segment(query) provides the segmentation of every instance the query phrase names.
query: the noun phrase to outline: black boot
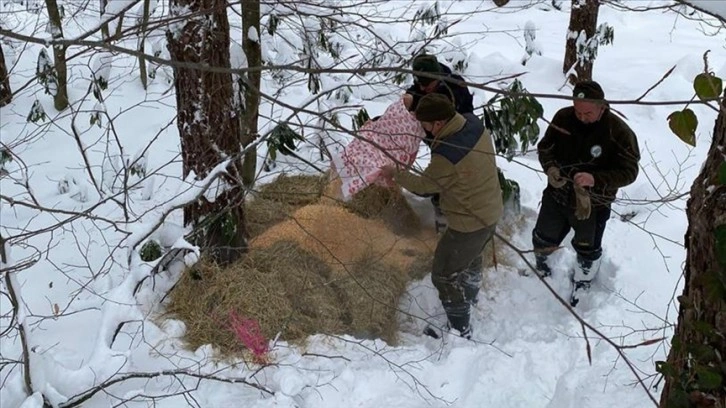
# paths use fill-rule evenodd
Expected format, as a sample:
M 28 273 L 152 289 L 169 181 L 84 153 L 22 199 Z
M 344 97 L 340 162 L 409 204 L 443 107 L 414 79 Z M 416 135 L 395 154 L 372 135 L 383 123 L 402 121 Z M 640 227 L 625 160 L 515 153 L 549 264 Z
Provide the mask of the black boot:
M 548 277 L 552 275 L 552 271 L 548 264 L 547 265 L 547 260 L 548 256 L 543 254 L 535 254 L 536 262 L 536 269 L 539 275 L 543 277 Z
M 470 323 L 470 318 L 469 303 L 462 305 L 451 305 L 445 304 L 444 306 L 448 319 L 447 327 L 458 330 L 462 338 L 471 339 L 471 335 L 472 331 Z
M 468 340 L 470 340 L 472 336 L 472 328 L 470 322 L 467 321 L 465 325 L 461 322 L 453 322 L 450 320 L 447 324 L 447 329 L 455 329 L 459 332 L 459 336 Z
M 580 298 L 585 292 L 589 291 L 593 280 L 596 276 L 599 270 L 601 260 L 599 258 L 594 260 L 588 259 L 578 255 L 577 261 L 578 265 L 573 274 L 572 279 L 573 288 L 570 301 L 571 306 L 575 307 L 579 302 Z
M 578 282 L 587 283 L 587 288 L 589 288 L 589 284 L 597 275 L 599 271 L 601 262 L 601 258 L 593 260 L 585 258 L 579 255 L 578 255 L 577 259 L 578 267 L 575 271 L 573 278 L 573 282 Z

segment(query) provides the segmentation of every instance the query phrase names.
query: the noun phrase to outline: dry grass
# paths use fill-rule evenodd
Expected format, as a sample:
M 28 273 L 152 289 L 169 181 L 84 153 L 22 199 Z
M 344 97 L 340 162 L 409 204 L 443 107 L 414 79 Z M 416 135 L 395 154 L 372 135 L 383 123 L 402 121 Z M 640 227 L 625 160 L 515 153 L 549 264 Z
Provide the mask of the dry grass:
M 381 220 L 363 218 L 341 207 L 317 204 L 303 207 L 290 215 L 290 219 L 272 227 L 251 241 L 251 248 L 262 248 L 269 247 L 279 241 L 288 241 L 295 242 L 325 262 L 337 268 L 343 268 L 367 257 L 378 259 L 404 274 L 408 271 L 417 255 L 433 251 L 437 238 L 434 232 L 424 231 L 416 237 L 403 237 L 396 234 Z
M 408 236 L 414 236 L 422 231 L 421 221 L 404 196 L 400 188 L 392 189 L 376 185 L 371 185 L 360 191 L 347 202 L 342 201 L 342 184 L 341 179 L 334 175 L 327 177 L 327 183 L 324 189 L 319 203 L 336 206 L 341 206 L 364 218 L 381 220 L 396 234 Z
M 262 199 L 284 203 L 288 204 L 294 207 L 299 207 L 317 202 L 320 198 L 328 182 L 328 175 L 288 175 L 282 174 L 272 182 L 262 185 L 259 190 L 257 196 Z
M 246 200 L 245 205 L 247 228 L 250 237 L 256 237 L 272 226 L 289 218 L 290 214 L 300 207 L 319 201 L 322 193 L 328 182 L 328 175 L 286 175 L 282 174 L 271 182 L 262 186 L 254 197 L 250 197 Z
M 246 200 L 245 205 L 245 210 L 246 226 L 250 237 L 256 237 L 274 225 L 288 218 L 290 213 L 294 211 L 296 207 L 287 203 L 272 200 L 258 197 Z
M 381 338 L 392 343 L 396 340 L 396 327 L 395 309 L 407 281 L 402 275 L 391 271 L 390 267 L 370 258 L 354 262 L 345 270 L 337 271 L 297 245 L 289 242 L 279 242 L 269 247 L 251 251 L 246 258 L 225 269 L 203 260 L 182 277 L 172 293 L 167 309 L 168 315 L 186 322 L 185 340 L 192 349 L 205 344 L 215 344 L 223 354 L 235 354 L 244 352 L 244 347 L 229 328 L 229 316 L 232 312 L 258 321 L 264 335 L 269 339 L 280 333 L 283 339 L 294 342 L 318 333 L 355 335 L 361 338 Z
M 411 236 L 421 231 L 421 223 L 419 218 L 402 193 L 400 189 L 392 189 L 374 185 L 370 185 L 358 193 L 348 202 L 344 203 L 344 207 L 365 218 L 382 220 L 393 232 L 399 235 Z
M 279 332 L 283 340 L 295 342 L 314 334 L 347 334 L 362 338 L 380 338 L 395 344 L 397 330 L 396 315 L 399 300 L 410 279 L 420 279 L 428 273 L 437 239 L 435 232 L 421 228 L 418 218 L 399 191 L 374 187 L 365 190 L 349 203 L 343 204 L 326 195 L 332 184 L 327 176 L 282 176 L 261 188 L 257 195 L 246 203 L 247 227 L 251 237 L 249 254 L 233 266 L 223 268 L 204 260 L 182 276 L 168 301 L 167 314 L 185 322 L 187 328 L 185 339 L 191 348 L 213 343 L 224 355 L 244 353 L 244 347 L 229 328 L 229 315 L 233 312 L 242 317 L 257 319 L 266 338 L 274 338 Z

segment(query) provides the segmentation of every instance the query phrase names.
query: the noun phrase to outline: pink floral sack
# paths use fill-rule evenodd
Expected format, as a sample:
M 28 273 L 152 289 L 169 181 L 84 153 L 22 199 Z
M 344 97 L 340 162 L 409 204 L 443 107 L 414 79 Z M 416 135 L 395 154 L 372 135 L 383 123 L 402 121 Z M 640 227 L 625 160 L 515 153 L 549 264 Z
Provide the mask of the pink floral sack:
M 385 165 L 397 165 L 400 169 L 409 166 L 416 160 L 421 140 L 426 136 L 420 122 L 406 109 L 402 98 L 388 107 L 384 113 L 375 121 L 368 121 L 359 131 L 357 137 L 348 144 L 340 156 L 334 159 L 334 165 L 342 185 L 342 197 L 345 202 L 358 192 L 372 184 L 376 184 L 388 187 L 394 187 L 391 181 L 380 176 L 380 169 Z

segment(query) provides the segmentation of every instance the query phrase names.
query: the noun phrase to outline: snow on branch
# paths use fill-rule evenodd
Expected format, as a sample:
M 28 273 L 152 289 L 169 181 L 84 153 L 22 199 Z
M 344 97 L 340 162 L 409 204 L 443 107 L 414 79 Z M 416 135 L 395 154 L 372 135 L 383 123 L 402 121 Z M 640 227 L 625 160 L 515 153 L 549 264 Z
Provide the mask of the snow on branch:
M 164 205 L 153 221 L 140 223 L 140 227 L 132 226 L 133 233 L 128 239 L 128 272 L 121 283 L 103 295 L 106 300 L 101 309 L 101 318 L 93 351 L 85 364 L 78 368 L 69 368 L 54 359 L 52 355 L 33 352 L 29 353 L 30 381 L 33 385 L 33 391 L 39 392 L 54 406 L 75 406 L 90 398 L 99 391 L 113 384 L 132 378 L 149 378 L 164 375 L 182 375 L 213 379 L 213 377 L 181 371 L 127 374 L 122 374 L 130 358 L 129 351 L 113 350 L 114 341 L 120 330 L 126 323 L 146 320 L 135 297 L 140 284 L 155 271 L 151 264 L 142 262 L 135 248 L 157 230 L 171 212 L 199 199 L 212 184 L 221 176 L 227 173 L 230 160 L 225 160 L 215 166 L 203 180 L 193 180 L 195 174 L 190 174 L 185 184 L 186 189 L 173 200 Z M 190 244 L 180 237 L 173 246 L 192 252 L 193 258 L 185 257 L 185 261 L 193 263 L 198 257 L 198 248 Z M 18 320 L 22 323 L 22 314 Z
M 139 226 L 132 226 L 132 233 L 127 242 L 128 248 L 128 261 L 131 266 L 133 255 L 137 246 L 149 237 L 158 229 L 169 214 L 175 210 L 180 209 L 189 204 L 199 199 L 220 176 L 227 174 L 227 169 L 232 159 L 228 158 L 214 167 L 204 179 L 196 181 L 192 181 L 196 175 L 192 171 L 188 176 L 185 182 L 186 190 L 162 206 L 159 213 L 154 221 L 143 223 Z

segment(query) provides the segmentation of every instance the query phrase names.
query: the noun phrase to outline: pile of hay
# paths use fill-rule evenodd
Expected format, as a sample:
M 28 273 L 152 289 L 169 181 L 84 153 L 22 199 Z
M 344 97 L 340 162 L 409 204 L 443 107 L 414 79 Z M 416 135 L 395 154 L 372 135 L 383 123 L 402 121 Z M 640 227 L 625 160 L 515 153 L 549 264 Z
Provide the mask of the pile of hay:
M 342 185 L 340 178 L 333 176 L 327 176 L 327 184 L 324 189 L 319 203 L 328 205 L 341 206 L 364 218 L 381 220 L 398 235 L 414 235 L 421 232 L 422 226 L 419 218 L 404 196 L 400 188 L 392 189 L 376 185 L 371 185 L 358 192 L 350 201 L 343 201 L 341 189 Z
M 294 342 L 316 333 L 347 334 L 362 338 L 381 338 L 394 344 L 396 338 L 396 327 L 395 313 L 398 302 L 408 280 L 403 274 L 392 272 L 390 267 L 370 257 L 364 257 L 349 264 L 345 271 L 334 269 L 295 243 L 277 242 L 269 247 L 251 251 L 248 257 L 229 267 L 221 268 L 210 262 L 202 261 L 194 267 L 194 273 L 184 273 L 171 296 L 167 312 L 186 323 L 185 341 L 193 348 L 206 344 L 214 344 L 226 355 L 244 352 L 244 346 L 234 334 L 229 324 L 230 313 L 258 320 L 264 337 L 271 340 L 279 333 L 282 339 Z
M 411 236 L 421 232 L 422 225 L 418 216 L 408 202 L 400 189 L 391 189 L 376 185 L 370 185 L 358 193 L 348 202 L 343 205 L 354 213 L 369 219 L 380 219 L 395 233 L 399 235 Z
M 251 236 L 249 255 L 234 265 L 223 268 L 204 260 L 183 275 L 170 296 L 166 313 L 185 322 L 187 328 L 185 338 L 190 348 L 212 343 L 224 353 L 240 353 L 245 348 L 230 329 L 229 318 L 231 313 L 258 321 L 264 335 L 270 340 L 280 333 L 281 339 L 294 342 L 319 333 L 352 335 L 359 338 L 380 338 L 392 343 L 396 342 L 398 302 L 408 282 L 428 274 L 437 237 L 434 231 L 422 228 L 415 213 L 400 192 L 376 187 L 365 190 L 349 203 L 342 203 L 329 194 L 331 181 L 327 175 L 317 176 L 283 176 L 264 186 L 246 205 L 247 226 Z
M 328 175 L 288 175 L 282 174 L 272 182 L 261 186 L 258 192 L 258 198 L 265 200 L 274 201 L 288 204 L 297 207 L 317 202 L 320 198 L 328 182 Z
M 245 203 L 245 212 L 248 232 L 253 238 L 273 225 L 287 219 L 289 215 L 297 209 L 305 205 L 314 203 L 319 201 L 328 182 L 328 175 L 287 175 L 283 174 L 270 183 L 263 185 L 255 195 L 247 199 Z
M 401 273 L 406 274 L 417 255 L 433 251 L 437 239 L 434 231 L 424 231 L 417 237 L 403 237 L 394 233 L 383 221 L 376 219 L 366 219 L 342 207 L 317 204 L 303 207 L 290 215 L 290 219 L 274 226 L 252 240 L 250 244 L 252 249 L 269 247 L 279 241 L 294 241 L 333 267 L 344 268 L 365 256 L 380 261 Z
M 281 339 L 292 342 L 300 341 L 314 334 L 346 334 L 361 338 L 380 338 L 392 344 L 396 342 L 398 305 L 409 281 L 422 278 L 431 271 L 433 252 L 439 238 L 433 229 L 424 227 L 400 190 L 369 186 L 348 202 L 341 201 L 339 181 L 325 174 L 318 176 L 282 176 L 263 186 L 246 204 L 247 227 L 251 237 L 249 254 L 234 265 L 222 268 L 204 259 L 183 275 L 170 296 L 166 315 L 183 320 L 187 327 L 185 338 L 190 348 L 212 343 L 226 355 L 244 353 L 245 347 L 230 328 L 230 314 L 255 319 L 268 340 L 279 335 Z M 517 256 L 503 243 L 495 239 L 496 245 L 489 244 L 484 253 L 484 265 L 517 265 Z M 507 239 L 524 227 L 529 216 L 521 216 L 501 221 L 498 232 Z

